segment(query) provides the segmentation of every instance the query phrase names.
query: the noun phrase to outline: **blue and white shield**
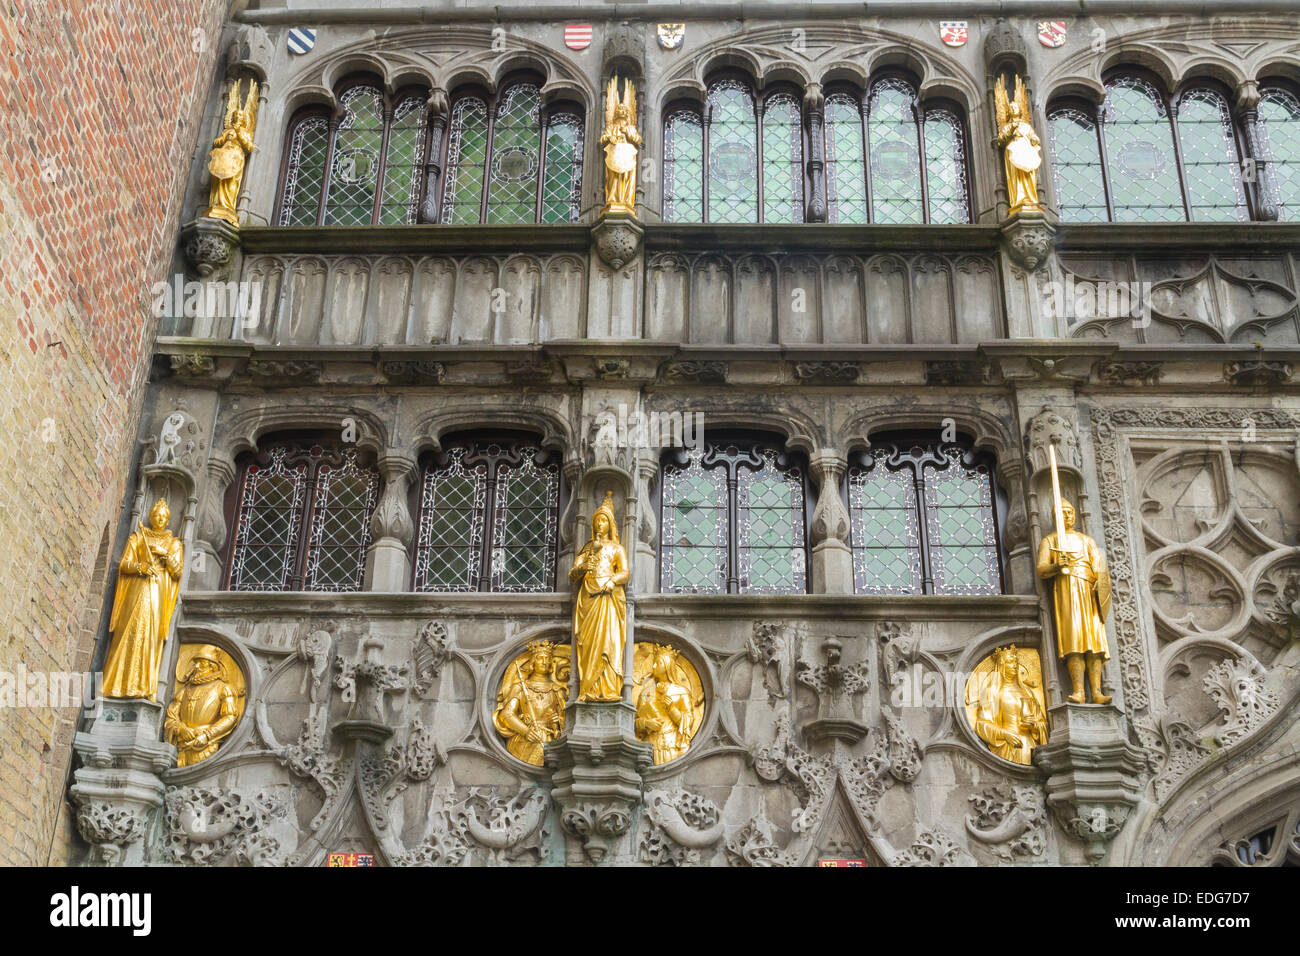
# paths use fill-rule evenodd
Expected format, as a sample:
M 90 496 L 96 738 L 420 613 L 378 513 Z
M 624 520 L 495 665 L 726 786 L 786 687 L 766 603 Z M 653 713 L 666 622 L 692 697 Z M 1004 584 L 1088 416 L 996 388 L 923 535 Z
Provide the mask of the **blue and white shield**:
M 314 46 L 316 38 L 316 30 L 307 28 L 291 28 L 289 31 L 287 44 L 290 53 L 300 55 L 309 52 Z

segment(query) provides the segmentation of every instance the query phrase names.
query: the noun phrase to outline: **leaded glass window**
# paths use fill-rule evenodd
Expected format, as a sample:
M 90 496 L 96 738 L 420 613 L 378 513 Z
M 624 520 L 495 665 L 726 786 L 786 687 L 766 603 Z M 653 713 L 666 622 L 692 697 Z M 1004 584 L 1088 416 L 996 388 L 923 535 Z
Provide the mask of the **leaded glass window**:
M 468 96 L 456 101 L 451 114 L 447 159 L 440 218 L 443 223 L 479 223 L 487 152 L 488 114 L 485 102 L 477 97 Z
M 851 533 L 856 592 L 866 594 L 996 594 L 1002 591 L 995 494 L 989 461 L 959 445 L 924 441 L 881 440 L 855 458 L 848 476 Z
M 664 146 L 664 173 L 663 180 L 664 200 L 663 217 L 666 222 L 703 222 L 703 200 L 704 164 L 703 129 L 699 115 L 689 110 L 678 110 L 669 114 L 665 123 Z
M 541 151 L 540 93 L 535 84 L 521 83 L 508 88 L 498 102 L 491 144 L 487 223 L 515 223 L 534 222 Z
M 383 169 L 383 182 L 378 223 L 385 225 L 412 223 L 417 220 L 421 188 L 421 176 L 424 163 L 426 110 L 424 97 L 408 96 L 400 101 L 394 113 L 388 136 Z
M 545 177 L 542 189 L 542 223 L 577 222 L 580 216 L 584 141 L 582 118 L 578 113 L 561 112 L 552 115 L 547 126 L 545 165 Z
M 825 103 L 825 157 L 828 198 L 827 208 L 828 212 L 827 221 L 833 223 L 864 223 L 868 221 L 865 159 L 861 109 L 858 101 L 847 93 L 837 92 L 827 97 Z
M 1178 135 L 1192 221 L 1224 221 L 1245 220 L 1249 218 L 1231 115 L 1226 98 L 1214 88 L 1200 87 L 1187 90 L 1179 97 L 1177 115 Z
M 526 441 L 458 441 L 431 459 L 423 474 L 414 576 L 415 591 L 453 591 L 542 592 L 554 590 L 560 478 L 558 461 Z
M 962 124 L 956 113 L 948 109 L 934 108 L 925 112 L 924 135 L 926 153 L 925 170 L 928 199 L 928 222 L 942 224 L 968 223 L 970 219 L 966 167 L 966 149 Z
M 316 225 L 318 219 L 329 141 L 328 121 L 322 116 L 309 116 L 294 124 L 289 140 L 289 151 L 278 223 L 282 226 Z
M 873 83 L 868 103 L 868 148 L 870 176 L 871 220 L 877 223 L 923 223 L 923 210 L 921 186 L 922 168 L 919 155 L 915 92 L 908 82 L 896 77 L 886 77 Z
M 1278 207 L 1278 218 L 1284 220 L 1300 219 L 1300 100 L 1289 90 L 1278 87 L 1270 87 L 1263 90 L 1258 109 L 1258 127 L 1262 157 L 1267 162 L 1269 193 L 1267 200 Z
M 758 156 L 757 127 L 753 98 L 748 88 L 737 80 L 725 79 L 710 85 L 708 98 L 707 196 L 708 200 L 708 221 L 719 223 L 753 223 L 758 221 Z
M 679 454 L 664 463 L 662 483 L 661 591 L 676 593 L 802 593 L 806 591 L 805 506 L 804 469 L 776 447 L 746 444 L 712 444 Z
M 344 93 L 340 100 L 342 115 L 336 130 L 323 218 L 324 225 L 355 225 L 372 223 L 380 175 L 384 126 L 383 96 L 378 89 L 357 85 Z
M 1103 133 L 1109 164 L 1110 182 L 1115 221 L 1173 221 L 1186 219 L 1172 134 L 1165 102 L 1154 86 L 1138 77 L 1124 76 L 1110 82 L 1103 112 Z
M 1086 112 L 1072 107 L 1063 107 L 1050 112 L 1048 121 L 1051 151 L 1051 167 L 1057 200 L 1062 219 L 1076 222 L 1107 221 L 1108 214 L 1096 123 Z
M 803 203 L 802 126 L 800 105 L 790 93 L 779 92 L 768 97 L 764 103 L 762 132 L 763 180 L 763 222 L 790 223 L 803 221 Z
M 272 444 L 245 464 L 241 478 L 228 581 L 231 590 L 294 591 L 353 591 L 361 588 L 370 534 L 369 523 L 379 493 L 378 472 L 359 463 L 357 449 L 307 441 L 285 441 Z

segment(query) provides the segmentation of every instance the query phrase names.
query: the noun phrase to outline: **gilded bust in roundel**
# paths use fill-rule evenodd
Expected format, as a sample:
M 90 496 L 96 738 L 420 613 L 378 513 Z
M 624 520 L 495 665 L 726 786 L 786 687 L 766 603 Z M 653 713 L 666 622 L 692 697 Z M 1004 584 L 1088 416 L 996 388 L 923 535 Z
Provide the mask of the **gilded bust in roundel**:
M 704 711 L 704 695 L 699 675 L 692 665 L 678 649 L 667 645 L 637 642 L 634 652 L 634 682 L 633 699 L 636 707 L 635 730 L 638 738 L 652 744 L 654 764 L 663 764 L 686 754 L 703 721 Z

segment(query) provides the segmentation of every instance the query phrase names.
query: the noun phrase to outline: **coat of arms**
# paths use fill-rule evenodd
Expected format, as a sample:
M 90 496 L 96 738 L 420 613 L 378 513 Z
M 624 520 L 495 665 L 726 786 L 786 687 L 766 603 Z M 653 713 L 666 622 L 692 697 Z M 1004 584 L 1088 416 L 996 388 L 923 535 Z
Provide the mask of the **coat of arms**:
M 940 38 L 943 43 L 950 47 L 960 47 L 966 44 L 969 34 L 967 21 L 940 21 L 939 28 Z
M 564 27 L 564 42 L 567 47 L 574 50 L 584 50 L 591 44 L 593 33 L 593 28 L 591 24 L 571 24 Z
M 1066 21 L 1056 20 L 1058 21 L 1041 21 L 1037 22 L 1038 38 L 1043 46 L 1050 48 L 1060 48 L 1066 41 Z
M 657 27 L 657 39 L 660 47 L 666 50 L 674 50 L 680 48 L 684 39 L 685 23 L 659 23 Z
M 288 33 L 287 45 L 290 53 L 297 55 L 305 54 L 313 48 L 316 40 L 316 30 L 307 28 L 291 28 Z

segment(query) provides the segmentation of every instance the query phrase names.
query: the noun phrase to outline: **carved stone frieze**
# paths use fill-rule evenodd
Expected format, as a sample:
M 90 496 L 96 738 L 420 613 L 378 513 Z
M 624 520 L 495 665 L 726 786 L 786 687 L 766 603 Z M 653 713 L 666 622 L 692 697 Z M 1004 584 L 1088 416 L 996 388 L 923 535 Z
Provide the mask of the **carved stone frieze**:
M 1041 858 L 1046 847 L 1047 817 L 1044 793 L 1038 786 L 1007 784 L 989 788 L 968 798 L 972 809 L 965 822 L 967 832 L 973 840 L 984 846 L 998 858 L 1008 862 L 1015 862 Z
M 767 867 L 789 867 L 797 865 L 797 861 L 778 846 L 774 840 L 772 824 L 763 817 L 754 817 L 749 820 L 728 839 L 725 848 L 729 862 L 734 866 Z
M 700 865 L 702 853 L 717 843 L 724 836 L 720 809 L 706 797 L 683 790 L 650 790 L 645 794 L 644 807 L 647 824 L 640 841 L 640 860 L 654 865 L 695 866 Z
M 394 360 L 380 362 L 380 371 L 391 384 L 440 384 L 446 375 L 446 367 L 443 362 L 423 360 Z
M 1226 362 L 1224 366 L 1224 378 L 1229 384 L 1255 387 L 1286 384 L 1293 379 L 1294 367 L 1291 362 L 1259 360 Z
M 658 380 L 664 384 L 697 384 L 706 385 L 725 384 L 727 380 L 728 366 L 726 362 L 714 360 L 678 360 L 665 363 L 660 369 Z
M 1154 387 L 1160 383 L 1164 363 L 1157 361 L 1104 361 L 1098 364 L 1096 373 L 1099 381 L 1105 385 L 1134 387 L 1145 386 Z
M 451 656 L 449 631 L 445 623 L 438 621 L 429 621 L 421 628 L 413 648 L 413 684 L 418 696 L 427 697 L 441 673 L 444 666 Z
M 165 803 L 166 849 L 173 862 L 196 865 L 216 865 L 228 861 L 243 865 L 268 866 L 283 864 L 287 848 L 281 843 L 284 837 L 295 833 L 296 825 L 290 821 L 292 798 L 289 788 L 265 788 L 249 793 L 231 790 L 196 787 L 181 787 L 168 789 Z

